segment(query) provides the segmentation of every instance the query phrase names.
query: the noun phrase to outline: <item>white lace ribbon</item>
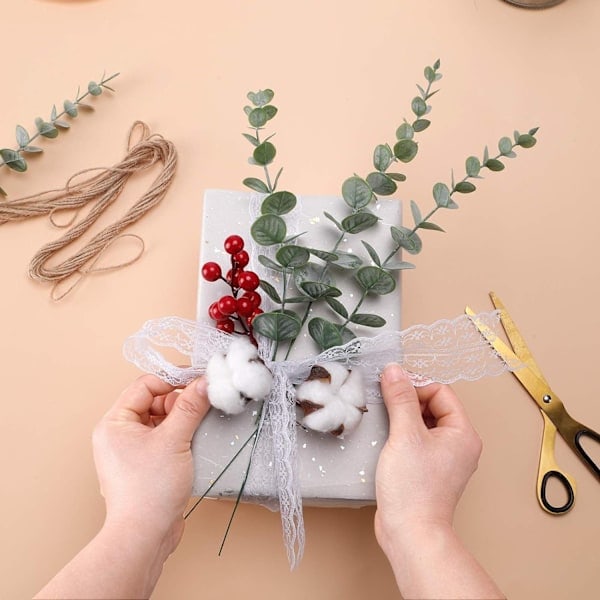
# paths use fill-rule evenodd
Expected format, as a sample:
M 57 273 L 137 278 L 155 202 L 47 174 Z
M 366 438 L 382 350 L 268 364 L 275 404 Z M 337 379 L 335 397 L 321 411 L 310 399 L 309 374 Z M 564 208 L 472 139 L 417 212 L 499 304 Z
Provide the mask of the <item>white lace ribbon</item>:
M 307 378 L 313 365 L 337 360 L 351 368 L 362 368 L 367 390 L 374 390 L 367 399 L 369 403 L 382 402 L 376 384 L 384 367 L 389 362 L 400 362 L 416 386 L 434 382 L 451 383 L 460 379 L 475 380 L 485 376 L 497 375 L 520 366 L 507 364 L 497 355 L 466 314 L 451 320 L 441 320 L 429 325 L 417 325 L 401 332 L 387 332 L 371 338 L 356 338 L 342 346 L 332 348 L 305 360 L 273 362 L 267 359 L 270 343 L 261 344 L 260 352 L 274 377 L 274 383 L 262 414 L 261 438 L 258 451 L 265 454 L 275 468 L 275 487 L 272 495 L 278 500 L 285 543 L 291 568 L 297 566 L 302 556 L 304 544 L 302 504 L 296 454 L 296 418 L 294 386 Z M 168 317 L 145 322 L 141 330 L 127 339 L 123 349 L 125 357 L 144 371 L 154 374 L 173 385 L 185 384 L 204 373 L 209 358 L 216 352 L 226 352 L 232 336 L 205 324 L 176 317 Z M 175 366 L 163 356 L 158 347 L 172 348 L 191 359 L 192 367 Z M 476 319 L 497 332 L 499 322 L 498 311 L 477 314 Z

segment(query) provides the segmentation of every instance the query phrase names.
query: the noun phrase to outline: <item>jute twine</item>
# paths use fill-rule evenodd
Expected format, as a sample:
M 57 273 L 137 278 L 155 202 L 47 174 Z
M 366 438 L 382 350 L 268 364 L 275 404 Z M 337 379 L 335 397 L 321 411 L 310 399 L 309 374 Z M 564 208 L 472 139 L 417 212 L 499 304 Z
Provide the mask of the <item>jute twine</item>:
M 29 268 L 29 276 L 36 281 L 53 283 L 51 296 L 55 301 L 64 298 L 87 274 L 119 269 L 138 261 L 144 251 L 144 242 L 138 235 L 121 232 L 140 219 L 163 199 L 174 177 L 177 163 L 177 154 L 174 144 L 158 134 L 151 134 L 148 125 L 137 120 L 130 129 L 126 155 L 122 161 L 111 167 L 86 169 L 73 175 L 62 189 L 57 189 L 5 202 L 0 202 L 0 224 L 47 215 L 54 226 L 64 228 L 72 227 L 60 238 L 43 246 L 32 259 Z M 162 163 L 162 169 L 148 190 L 127 212 L 124 216 L 99 232 L 84 246 L 70 257 L 53 266 L 47 264 L 55 254 L 82 236 L 119 197 L 130 177 L 135 174 L 153 167 L 157 163 Z M 104 251 L 119 238 L 134 237 L 141 245 L 136 256 L 131 259 L 111 266 L 95 267 L 96 263 Z M 65 223 L 57 223 L 55 214 L 66 210 L 75 210 L 74 216 Z M 89 203 L 94 203 L 88 214 L 78 223 L 74 225 L 79 210 Z M 76 275 L 76 280 L 63 291 L 57 292 L 59 284 Z M 101 173 L 77 183 L 73 182 L 84 174 L 100 170 Z

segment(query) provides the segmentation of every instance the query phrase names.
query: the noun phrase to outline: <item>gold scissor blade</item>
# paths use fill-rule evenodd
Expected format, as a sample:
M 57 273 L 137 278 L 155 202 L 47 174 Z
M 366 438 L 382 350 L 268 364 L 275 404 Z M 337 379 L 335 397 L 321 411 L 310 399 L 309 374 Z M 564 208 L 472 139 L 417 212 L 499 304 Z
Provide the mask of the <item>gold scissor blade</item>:
M 546 381 L 534 358 L 532 353 L 513 320 L 502 302 L 495 292 L 490 292 L 489 295 L 495 308 L 499 310 L 502 325 L 511 344 L 515 353 L 520 359 L 524 363 L 542 380 Z

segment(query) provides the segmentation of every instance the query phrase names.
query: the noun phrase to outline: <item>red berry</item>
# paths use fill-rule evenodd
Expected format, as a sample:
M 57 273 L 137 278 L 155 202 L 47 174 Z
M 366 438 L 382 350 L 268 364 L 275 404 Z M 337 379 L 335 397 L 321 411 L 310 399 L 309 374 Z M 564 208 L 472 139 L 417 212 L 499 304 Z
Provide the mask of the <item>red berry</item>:
M 237 304 L 236 309 L 238 315 L 242 316 L 247 317 L 251 315 L 255 308 L 250 298 L 243 296 L 237 300 Z
M 208 281 L 213 282 L 219 279 L 222 275 L 221 268 L 217 263 L 213 262 L 208 262 L 203 265 L 201 270 L 203 278 Z
M 226 279 L 227 283 L 228 283 L 234 287 L 239 287 L 239 277 L 243 272 L 242 270 L 232 269 L 231 269 L 227 272 L 226 277 Z
M 211 318 L 217 321 L 221 321 L 226 317 L 221 312 L 218 307 L 218 302 L 213 302 L 210 306 L 208 310 L 208 313 Z
M 216 327 L 219 330 L 228 333 L 233 333 L 234 331 L 235 326 L 234 322 L 230 319 L 224 319 L 226 320 L 221 320 L 217 322 Z
M 238 278 L 238 283 L 241 288 L 248 291 L 252 291 L 256 289 L 259 285 L 260 281 L 258 276 L 256 273 L 249 271 L 245 271 L 240 274 Z
M 226 252 L 233 255 L 241 251 L 244 247 L 244 242 L 242 238 L 238 235 L 232 235 L 227 237 L 224 243 L 224 247 Z
M 249 325 L 251 325 L 255 317 L 263 313 L 263 310 L 259 308 L 256 308 L 252 313 L 248 319 L 247 321 Z
M 249 298 L 255 308 L 259 307 L 260 306 L 262 298 L 261 298 L 260 294 L 255 291 L 248 291 L 243 294 L 243 297 Z
M 233 296 L 229 295 L 228 296 L 224 296 L 220 299 L 219 299 L 217 303 L 218 309 L 223 315 L 228 316 L 232 314 L 236 311 L 237 304 L 236 300 Z
M 249 255 L 245 250 L 241 250 L 233 255 L 232 260 L 235 265 L 244 268 L 249 262 Z

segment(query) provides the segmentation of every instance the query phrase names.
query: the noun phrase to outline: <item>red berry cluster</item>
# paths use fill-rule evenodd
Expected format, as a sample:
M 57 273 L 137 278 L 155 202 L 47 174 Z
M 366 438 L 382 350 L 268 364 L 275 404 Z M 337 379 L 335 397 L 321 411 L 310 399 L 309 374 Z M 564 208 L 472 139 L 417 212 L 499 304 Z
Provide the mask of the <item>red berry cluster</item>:
M 256 290 L 260 283 L 258 275 L 251 271 L 244 271 L 249 262 L 249 255 L 244 249 L 244 240 L 238 235 L 231 235 L 225 239 L 224 246 L 225 251 L 231 256 L 231 267 L 223 278 L 221 266 L 215 262 L 207 262 L 202 267 L 201 272 L 204 279 L 210 282 L 223 280 L 230 286 L 231 294 L 222 296 L 218 301 L 212 303 L 208 310 L 209 316 L 216 321 L 216 328 L 227 333 L 235 333 L 235 321 L 239 322 L 245 334 L 252 335 L 252 322 L 255 317 L 263 312 L 259 307 L 261 303 L 261 296 Z

